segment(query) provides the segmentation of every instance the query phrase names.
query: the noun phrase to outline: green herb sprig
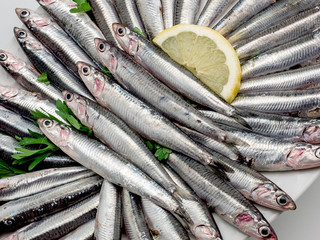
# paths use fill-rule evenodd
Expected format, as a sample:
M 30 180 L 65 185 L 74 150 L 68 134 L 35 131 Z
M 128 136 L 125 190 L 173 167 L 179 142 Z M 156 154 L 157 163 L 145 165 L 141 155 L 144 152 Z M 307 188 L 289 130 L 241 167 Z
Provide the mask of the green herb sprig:
M 22 174 L 26 173 L 26 172 L 12 167 L 5 162 L 4 160 L 0 159 L 0 178 L 4 178 L 9 177 L 20 174 Z
M 113 79 L 114 78 L 110 71 L 106 68 L 108 67 L 104 67 L 103 69 L 103 73 L 107 75 L 108 77 Z
M 49 79 L 48 78 L 47 73 L 42 73 L 44 74 L 39 75 L 37 79 L 37 81 L 43 83 L 48 86 L 50 83 Z
M 153 152 L 155 157 L 160 161 L 165 160 L 169 158 L 170 153 L 172 153 L 172 150 L 169 149 L 159 145 L 155 143 L 148 140 L 145 142 L 148 148 Z
M 146 37 L 145 33 L 141 31 L 138 27 L 134 27 L 134 29 L 133 29 L 135 33 L 139 34 L 145 38 L 146 38 Z
M 87 12 L 91 10 L 91 7 L 88 1 L 86 0 L 72 0 L 77 3 L 77 8 L 70 9 L 70 12 L 73 13 Z

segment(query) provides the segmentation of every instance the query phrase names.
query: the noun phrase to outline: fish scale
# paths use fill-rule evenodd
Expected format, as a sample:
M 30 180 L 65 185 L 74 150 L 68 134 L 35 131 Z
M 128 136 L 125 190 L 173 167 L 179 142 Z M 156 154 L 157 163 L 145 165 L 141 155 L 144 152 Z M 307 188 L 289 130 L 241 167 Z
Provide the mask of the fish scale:
M 195 24 L 196 22 L 196 15 L 199 10 L 199 5 L 200 7 L 201 0 L 177 0 L 175 4 L 176 5 L 175 20 L 175 25 L 182 24 Z
M 176 1 L 174 0 L 161 0 L 162 4 L 163 15 L 164 29 L 170 28 L 171 27 L 175 25 L 174 18 L 175 18 L 176 8 Z M 125 25 L 131 29 L 134 29 L 128 25 L 124 24 Z
M 93 219 L 89 221 L 80 226 L 76 229 L 60 239 L 61 240 L 90 240 L 93 238 L 93 234 L 95 226 L 95 220 Z

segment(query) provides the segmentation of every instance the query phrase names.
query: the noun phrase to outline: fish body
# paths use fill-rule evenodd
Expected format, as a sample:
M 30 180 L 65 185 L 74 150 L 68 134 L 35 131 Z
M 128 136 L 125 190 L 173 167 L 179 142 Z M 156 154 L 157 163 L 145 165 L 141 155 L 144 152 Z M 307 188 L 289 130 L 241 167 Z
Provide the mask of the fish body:
M 177 0 L 175 4 L 176 4 L 175 21 L 175 25 L 182 24 L 196 24 L 196 15 L 199 10 L 199 8 L 201 0 Z
M 176 12 L 176 1 L 174 0 L 161 0 L 162 4 L 163 18 L 164 25 L 164 29 L 170 28 L 171 27 L 175 25 L 175 20 L 174 20 Z M 128 28 L 132 29 L 134 29 L 133 28 L 125 24 Z
M 89 240 L 93 239 L 93 235 L 95 227 L 95 223 L 94 219 L 91 219 L 91 220 L 86 223 L 85 223 L 77 228 L 76 229 L 60 239 L 63 240 Z

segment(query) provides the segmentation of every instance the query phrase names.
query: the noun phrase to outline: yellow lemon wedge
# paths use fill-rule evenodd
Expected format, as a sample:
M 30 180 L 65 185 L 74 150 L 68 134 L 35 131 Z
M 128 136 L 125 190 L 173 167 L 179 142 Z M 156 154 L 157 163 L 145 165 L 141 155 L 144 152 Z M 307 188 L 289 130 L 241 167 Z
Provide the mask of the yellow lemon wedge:
M 184 24 L 180 24 L 167 29 L 158 34 L 153 40 L 153 42 L 169 55 L 173 60 L 187 68 L 190 71 L 206 85 L 229 103 L 231 103 L 239 91 L 241 78 L 241 66 L 236 52 L 232 46 L 224 37 L 214 30 L 210 28 L 196 25 Z

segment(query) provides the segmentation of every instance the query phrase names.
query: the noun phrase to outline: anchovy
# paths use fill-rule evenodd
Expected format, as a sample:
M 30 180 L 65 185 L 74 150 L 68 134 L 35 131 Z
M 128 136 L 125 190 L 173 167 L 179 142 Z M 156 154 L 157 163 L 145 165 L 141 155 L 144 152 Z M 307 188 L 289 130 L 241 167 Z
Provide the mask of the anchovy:
M 161 32 L 164 30 L 164 25 L 162 13 L 162 5 L 161 0 L 136 0 L 137 7 L 139 11 L 140 15 L 145 27 L 145 29 L 148 35 L 149 39 L 153 39 L 155 37 Z
M 69 127 L 48 119 L 39 119 L 38 122 L 40 128 L 45 135 L 57 146 L 68 155 L 84 166 L 92 170 L 110 182 L 126 188 L 131 192 L 148 198 L 172 212 L 179 212 L 179 204 L 174 198 L 159 185 L 139 169 L 130 163 L 98 141 L 76 132 Z
M 0 220 L 1 232 L 7 232 L 18 229 L 19 227 L 24 226 L 29 223 L 37 221 L 47 216 L 59 211 L 83 200 L 98 192 L 101 186 L 102 180 L 99 180 L 99 177 L 92 177 L 83 179 L 41 192 L 37 194 L 11 201 L 0 206 Z
M 242 79 L 247 79 L 276 72 L 287 69 L 300 63 L 316 58 L 320 55 L 320 31 L 318 30 L 311 34 L 305 36 L 281 46 L 268 51 L 251 59 L 245 63 L 242 67 Z
M 86 13 L 82 12 L 78 13 L 71 13 L 70 10 L 74 8 L 77 8 L 77 4 L 72 0 L 59 0 L 53 1 L 41 0 L 37 0 L 43 9 L 48 12 L 67 33 L 76 41 L 94 61 L 101 69 L 104 66 L 99 62 L 99 58 L 96 54 L 94 42 L 94 38 L 105 38 L 101 31 Z M 84 61 L 90 64 L 93 64 L 92 60 L 79 60 Z
M 226 133 L 217 128 L 213 123 L 201 114 L 201 113 L 188 103 L 180 96 L 158 80 L 150 73 L 137 63 L 126 53 L 121 51 L 102 40 L 101 40 L 98 46 L 99 48 L 105 44 L 104 51 L 100 50 L 99 54 L 104 64 L 113 75 L 119 84 L 125 89 L 140 99 L 154 108 L 166 117 L 205 134 L 213 137 L 218 140 L 227 138 Z
M 130 161 L 146 173 L 169 192 L 175 192 L 175 185 L 163 169 L 158 160 L 155 158 L 141 138 L 133 131 L 121 120 L 112 113 L 98 104 L 93 102 L 78 95 L 65 91 L 64 95 L 66 103 L 80 121 L 83 124 L 92 129 L 95 136 L 101 141 L 124 158 Z
M 95 194 L 87 199 L 68 208 L 55 214 L 49 216 L 39 221 L 30 224 L 18 230 L 12 234 L 2 240 L 21 239 L 48 239 L 53 240 L 58 239 L 90 220 L 95 216 L 99 202 L 99 194 Z
M 138 28 L 142 33 L 146 34 L 146 33 L 143 22 L 142 21 L 136 5 L 136 1 L 134 0 L 114 0 L 114 3 L 118 12 L 122 24 L 123 24 L 131 29 Z M 163 11 L 164 9 L 164 1 L 162 0 L 163 4 Z M 171 0 L 170 0 L 170 2 L 175 2 Z
M 49 17 L 39 14 L 34 11 L 27 9 L 23 9 L 17 8 L 16 11 L 17 14 L 20 19 L 39 40 L 45 46 L 73 73 L 77 76 L 76 63 L 79 61 L 84 61 L 93 64 L 92 60 L 88 57 L 85 53 L 68 35 L 55 21 Z
M 32 137 L 32 136 L 29 131 L 30 130 L 37 133 L 41 133 L 40 129 L 34 125 L 34 123 L 24 118 L 20 115 L 12 111 L 1 106 L 0 107 L 0 131 L 4 132 L 12 136 L 13 137 L 17 136 L 22 137 Z
M 187 157 L 175 153 L 171 153 L 167 162 L 180 177 L 187 182 L 190 187 L 195 191 L 198 196 L 206 201 L 210 206 L 214 208 L 216 213 L 229 223 L 248 235 L 261 239 L 277 239 L 273 229 L 272 228 L 257 209 L 239 192 L 223 179 L 219 175 L 219 173 L 215 173 L 199 163 Z
M 3 68 L 24 88 L 29 91 L 39 92 L 49 100 L 55 103 L 58 99 L 61 100 L 63 99 L 62 93 L 53 86 L 51 85 L 47 85 L 43 83 L 38 81 L 38 78 L 40 74 L 37 70 L 27 63 L 26 62 L 10 53 L 0 49 L 0 63 Z
M 142 198 L 141 203 L 142 201 L 142 206 L 143 210 L 146 220 L 148 226 L 151 232 L 154 237 L 154 239 L 161 240 L 175 239 L 176 240 L 188 240 L 190 239 L 186 231 L 178 220 L 169 212 L 145 198 Z
M 67 167 L 65 168 L 54 168 L 37 171 L 11 177 L 7 178 L 0 179 L 0 202 L 9 201 L 39 193 L 58 186 L 82 179 L 92 176 L 94 173 L 86 168 L 80 167 Z
M 93 219 L 85 223 L 77 228 L 76 229 L 60 239 L 61 240 L 89 240 L 93 239 L 93 235 L 95 228 L 95 220 Z
M 300 141 L 309 143 L 314 144 L 320 144 L 320 121 L 315 119 L 300 118 L 270 114 L 265 114 L 256 112 L 252 113 L 245 118 L 248 123 L 251 127 L 253 131 L 263 135 L 272 137 L 277 138 L 284 138 L 300 142 Z M 200 111 L 203 113 L 214 121 L 218 123 L 224 124 L 230 126 L 236 126 L 236 122 L 227 118 L 221 114 L 211 111 Z
M 320 11 L 317 12 L 306 17 L 285 27 L 264 36 L 251 41 L 244 45 L 236 49 L 238 55 L 240 59 L 244 58 L 248 58 L 256 53 L 260 54 L 268 50 L 283 44 L 287 43 L 296 39 L 312 32 L 320 27 Z M 268 42 L 268 44 L 264 43 Z
M 276 2 L 276 0 L 262 0 L 258 1 L 254 0 L 240 0 L 227 15 L 222 18 L 217 25 L 215 25 L 213 29 L 219 32 L 221 35 L 226 36 L 236 29 L 242 24 L 249 20 L 249 19 L 268 7 L 272 4 Z
M 228 116 L 238 119 L 239 122 L 245 125 L 247 125 L 236 110 L 219 97 L 207 87 L 190 72 L 170 58 L 169 56 L 153 44 L 130 30 L 118 24 L 114 24 L 114 29 L 117 39 L 122 47 L 129 55 L 133 56 L 136 61 L 162 82 L 172 89 L 184 95 L 194 101 Z
M 59 61 L 43 46 L 41 42 L 36 39 L 30 32 L 20 28 L 15 27 L 14 30 L 16 38 L 24 51 L 31 62 L 37 69 L 41 73 L 47 73 L 48 80 L 60 89 L 60 91 L 66 90 L 70 90 L 78 93 L 94 101 L 94 99 L 79 78 L 76 77 L 66 69 L 64 65 Z
M 175 24 L 175 25 L 182 24 L 196 24 L 196 15 L 199 10 L 199 8 L 201 0 L 176 0 Z
M 257 93 L 239 94 L 238 96 L 232 104 L 234 106 L 242 109 L 258 111 L 266 113 L 270 113 L 286 115 L 298 115 L 299 117 L 320 118 L 320 112 L 319 110 L 320 106 L 320 101 L 319 90 L 315 89 L 309 89 L 311 90 L 289 91 L 284 91 Z
M 204 9 L 209 0 L 200 0 L 199 10 L 196 15 L 196 19 L 195 17 L 196 22 L 198 22 L 200 15 Z
M 313 66 L 298 68 L 299 69 L 285 71 L 280 73 L 272 74 L 255 78 L 248 79 L 241 82 L 239 93 L 267 92 L 276 91 L 298 90 L 311 89 L 320 89 L 320 69 L 319 64 Z
M 189 208 L 190 216 L 192 220 L 192 224 L 189 227 L 194 236 L 199 240 L 222 240 L 221 235 L 219 230 L 209 211 L 207 206 L 196 196 L 191 188 L 165 163 L 164 168 L 177 185 L 181 188 L 191 196 L 192 196 L 192 201 L 190 201 L 188 205 L 184 205 Z
M 225 1 L 219 0 L 212 0 L 208 1 L 205 7 L 199 17 L 197 24 L 198 25 L 209 27 L 214 27 L 223 16 L 239 1 L 237 0 L 223 0 Z
M 91 4 L 92 11 L 96 21 L 106 40 L 114 45 L 118 47 L 120 47 L 120 46 L 115 38 L 115 35 L 112 28 L 112 24 L 121 22 L 113 0 L 89 0 L 90 6 Z
M 288 0 L 286 1 L 278 1 L 274 4 L 254 17 L 236 29 L 232 34 L 228 36 L 228 41 L 233 45 L 238 41 L 249 37 L 257 33 L 262 31 L 276 23 L 295 15 L 298 13 L 311 8 L 319 4 L 319 0 Z
M 122 192 L 122 207 L 124 223 L 125 228 L 128 238 L 131 239 L 151 240 L 153 239 L 148 229 L 144 214 L 142 210 L 141 201 L 140 197 L 135 195 L 131 193 L 125 189 L 123 189 Z
M 176 1 L 174 0 L 161 0 L 162 4 L 163 19 L 164 25 L 164 29 L 170 28 L 171 27 L 175 25 L 174 20 L 176 12 Z M 124 24 L 125 25 L 129 28 L 132 29 L 134 29 L 128 25 Z
M 183 153 L 205 164 L 209 164 L 212 160 L 211 155 L 204 151 L 166 118 L 161 115 L 153 109 L 139 100 L 115 83 L 105 75 L 86 63 L 79 63 L 79 73 L 81 76 L 83 81 L 91 92 L 96 98 L 99 104 L 111 111 L 125 122 L 130 127 L 144 137 L 152 140 L 163 146 Z
M 94 236 L 96 239 L 113 240 L 117 240 L 121 239 L 121 194 L 120 189 L 111 183 L 106 180 L 104 180 L 101 190 L 100 195 L 100 202 L 97 213 L 95 223 Z

